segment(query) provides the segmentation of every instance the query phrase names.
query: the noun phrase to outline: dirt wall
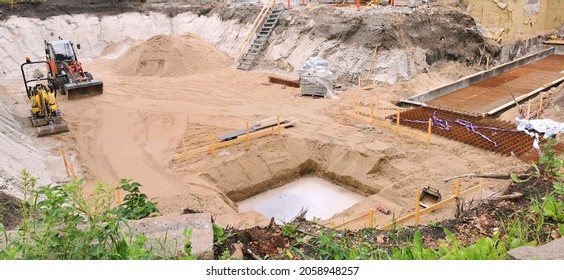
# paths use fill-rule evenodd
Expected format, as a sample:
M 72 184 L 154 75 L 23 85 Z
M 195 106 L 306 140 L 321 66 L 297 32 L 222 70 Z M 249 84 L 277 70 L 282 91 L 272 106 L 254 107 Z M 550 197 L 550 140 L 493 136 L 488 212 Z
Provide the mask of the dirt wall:
M 263 54 L 258 60 L 258 64 L 277 68 L 296 73 L 310 56 L 318 55 L 329 61 L 329 69 L 334 71 L 342 83 L 355 83 L 359 74 L 368 71 L 376 73 L 376 80 L 392 84 L 396 82 L 409 80 L 419 73 L 426 72 L 430 66 L 439 61 L 455 61 L 467 64 L 472 64 L 479 59 L 479 50 L 486 42 L 480 33 L 472 31 L 476 26 L 473 19 L 454 8 L 417 7 L 419 8 L 380 6 L 366 10 L 360 13 L 354 9 L 323 6 L 297 7 L 284 13 L 278 25 L 274 30 Z
M 564 22 L 564 1 L 558 0 L 467 0 L 467 11 L 485 30 L 487 35 L 494 39 L 509 43 L 524 38 L 550 32 L 555 32 Z

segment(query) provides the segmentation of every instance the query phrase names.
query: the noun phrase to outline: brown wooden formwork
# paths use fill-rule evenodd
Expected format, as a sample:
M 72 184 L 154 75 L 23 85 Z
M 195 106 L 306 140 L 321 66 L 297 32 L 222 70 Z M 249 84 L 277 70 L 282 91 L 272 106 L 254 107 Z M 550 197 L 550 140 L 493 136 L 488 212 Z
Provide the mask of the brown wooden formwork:
M 442 110 L 424 107 L 421 107 L 402 112 L 400 116 L 400 125 L 406 126 L 425 131 L 428 129 L 427 122 L 434 114 L 438 118 L 447 121 L 451 130 L 442 130 L 439 125 L 434 124 L 432 128 L 432 134 L 437 135 L 483 149 L 507 156 L 514 156 L 526 162 L 538 161 L 539 157 L 537 152 L 533 147 L 533 138 L 523 132 L 515 132 L 516 124 L 511 122 L 495 119 L 470 116 Z M 457 120 L 471 121 L 474 126 L 493 127 L 498 130 L 493 130 L 482 128 L 475 128 L 475 130 L 481 133 L 497 144 L 497 146 L 479 135 L 469 130 L 465 127 L 455 122 Z M 558 144 L 555 148 L 558 154 L 564 153 L 564 144 Z M 396 115 L 392 115 L 387 118 L 394 118 L 395 120 Z M 420 121 L 423 123 L 410 122 L 412 121 Z

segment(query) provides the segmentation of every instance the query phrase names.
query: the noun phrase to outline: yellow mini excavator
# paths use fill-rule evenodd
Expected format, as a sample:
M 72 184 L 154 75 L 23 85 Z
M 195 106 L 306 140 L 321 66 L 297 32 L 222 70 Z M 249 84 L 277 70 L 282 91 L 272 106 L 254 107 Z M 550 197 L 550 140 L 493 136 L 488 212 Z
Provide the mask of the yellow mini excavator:
M 47 61 L 40 61 L 32 62 L 26 57 L 26 62 L 21 65 L 21 70 L 28 99 L 29 97 L 31 108 L 31 122 L 33 127 L 36 127 L 37 135 L 39 137 L 70 131 L 67 125 L 64 121 L 57 105 L 52 69 Z M 46 66 L 44 69 L 48 72 L 46 76 L 39 68 L 35 67 L 42 64 Z M 28 80 L 26 75 L 32 71 L 33 80 Z

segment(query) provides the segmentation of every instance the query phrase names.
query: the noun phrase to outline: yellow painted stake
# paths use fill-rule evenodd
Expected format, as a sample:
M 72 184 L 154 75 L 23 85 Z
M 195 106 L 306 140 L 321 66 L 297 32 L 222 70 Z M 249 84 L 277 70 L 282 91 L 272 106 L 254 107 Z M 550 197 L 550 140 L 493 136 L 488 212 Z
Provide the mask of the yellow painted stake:
M 249 121 L 247 121 L 246 124 L 246 138 L 247 148 L 251 147 L 250 146 L 250 132 Z
M 418 226 L 419 224 L 419 220 L 420 202 L 420 191 L 418 187 L 416 190 L 416 196 L 415 213 L 415 226 Z
M 433 119 L 429 118 L 428 125 L 428 130 L 427 143 L 429 146 L 431 142 L 431 138 L 432 124 L 432 120 Z
M 281 132 L 280 121 L 280 116 L 278 113 L 277 118 L 277 124 L 278 134 L 279 136 Z
M 530 116 L 531 105 L 531 101 L 529 98 L 527 108 L 527 113 L 525 119 L 527 119 L 528 120 Z
M 372 102 L 370 105 L 370 112 L 371 126 L 374 126 L 374 105 Z
M 210 147 L 211 155 L 214 156 L 215 156 L 214 138 L 214 136 L 213 129 L 210 129 Z
M 461 182 L 460 184 L 460 179 L 457 179 L 455 183 L 455 198 L 457 198 L 458 199 L 460 195 L 460 188 Z
M 369 210 L 369 216 L 368 214 L 369 222 L 369 228 L 373 228 L 374 226 L 374 211 L 371 207 Z
M 398 109 L 397 113 L 396 124 L 397 129 L 397 133 L 399 133 L 400 127 L 400 112 Z
M 61 148 L 61 152 L 62 158 L 64 162 L 65 167 L 67 174 L 68 177 L 70 177 L 70 174 L 68 164 L 64 150 L 64 148 Z
M 73 180 L 74 179 L 77 179 L 77 176 L 75 174 L 74 168 L 72 163 L 69 163 L 69 167 L 71 171 L 72 175 Z
M 121 203 L 121 196 L 120 189 L 119 187 L 115 189 L 115 193 L 118 205 L 121 205 L 122 201 Z

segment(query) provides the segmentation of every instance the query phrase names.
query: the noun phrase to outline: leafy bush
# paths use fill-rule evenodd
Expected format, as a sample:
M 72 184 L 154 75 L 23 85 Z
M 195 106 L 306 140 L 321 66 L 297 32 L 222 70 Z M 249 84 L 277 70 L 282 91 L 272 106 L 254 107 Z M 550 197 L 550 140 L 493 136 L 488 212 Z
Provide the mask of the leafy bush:
M 88 259 L 154 259 L 159 257 L 154 254 L 146 236 L 127 231 L 126 220 L 132 217 L 129 206 L 114 207 L 114 189 L 104 184 L 97 184 L 94 193 L 90 199 L 86 199 L 82 193 L 83 180 L 75 180 L 67 184 L 59 185 L 49 185 L 35 188 L 36 179 L 24 170 L 21 177 L 24 187 L 24 198 L 22 207 L 23 221 L 17 231 L 10 235 L 0 229 L 1 236 L 6 247 L 0 250 L 0 259 L 59 259 L 63 260 Z M 132 183 L 130 190 L 134 191 L 135 196 L 130 196 L 130 200 L 147 197 L 136 189 L 136 183 Z M 132 211 L 139 217 L 155 213 L 153 206 L 146 208 L 152 211 Z M 187 258 L 191 258 L 191 243 L 187 240 L 184 245 Z M 191 232 L 185 231 L 185 237 L 189 239 Z
M 129 193 L 124 197 L 124 202 L 118 207 L 117 211 L 120 216 L 126 219 L 137 220 L 161 213 L 156 207 L 157 203 L 155 202 L 151 202 L 146 195 L 140 192 L 139 188 L 142 185 L 138 183 L 127 179 L 123 179 L 119 182 L 121 183 L 120 189 L 125 191 Z
M 542 212 L 544 216 L 549 218 L 553 220 L 558 223 L 564 223 L 564 201 L 558 199 L 551 195 L 545 198 L 542 203 Z

